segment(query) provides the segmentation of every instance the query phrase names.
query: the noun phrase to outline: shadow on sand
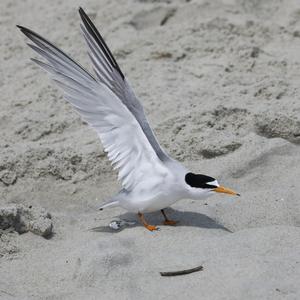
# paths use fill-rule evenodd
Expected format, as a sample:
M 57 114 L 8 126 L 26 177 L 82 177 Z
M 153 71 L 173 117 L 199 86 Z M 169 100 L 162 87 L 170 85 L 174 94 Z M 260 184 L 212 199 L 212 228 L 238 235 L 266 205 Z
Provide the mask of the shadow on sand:
M 228 232 L 232 232 L 227 228 L 217 222 L 213 219 L 203 214 L 197 212 L 183 211 L 176 210 L 172 208 L 168 208 L 164 210 L 169 218 L 178 222 L 175 227 L 182 226 L 189 226 L 202 228 L 213 229 L 220 229 Z M 139 226 L 143 226 L 139 221 L 137 215 L 132 213 L 125 213 L 120 215 L 117 219 L 133 221 L 137 222 L 133 225 L 127 226 L 126 225 L 117 230 L 112 229 L 108 226 L 101 226 L 90 229 L 92 231 L 98 232 L 102 232 L 117 233 L 125 229 L 128 229 Z M 145 214 L 145 218 L 149 224 L 157 225 L 161 227 L 166 225 L 162 225 L 164 220 L 163 215 L 159 212 Z

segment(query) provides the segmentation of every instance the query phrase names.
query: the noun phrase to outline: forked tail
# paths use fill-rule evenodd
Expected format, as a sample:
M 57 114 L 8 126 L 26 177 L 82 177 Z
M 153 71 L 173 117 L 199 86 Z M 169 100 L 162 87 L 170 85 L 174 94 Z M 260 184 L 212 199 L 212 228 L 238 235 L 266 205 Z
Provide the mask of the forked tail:
M 103 210 L 104 208 L 113 207 L 119 206 L 120 201 L 124 198 L 124 194 L 129 193 L 124 189 L 123 189 L 119 191 L 119 193 L 112 197 L 102 205 L 99 208 L 99 210 Z
M 105 208 L 111 207 L 115 207 L 119 205 L 119 202 L 117 201 L 110 201 L 113 200 L 112 198 L 111 200 L 105 203 L 98 208 L 98 210 L 103 210 Z

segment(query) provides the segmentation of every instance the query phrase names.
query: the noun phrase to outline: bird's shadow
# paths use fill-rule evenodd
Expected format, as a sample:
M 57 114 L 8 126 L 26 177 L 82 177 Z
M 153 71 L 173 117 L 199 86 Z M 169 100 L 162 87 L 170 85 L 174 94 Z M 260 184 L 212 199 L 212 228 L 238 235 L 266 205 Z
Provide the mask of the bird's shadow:
M 182 226 L 187 226 L 203 228 L 212 229 L 220 229 L 229 232 L 233 232 L 227 228 L 213 219 L 203 214 L 197 212 L 185 211 L 180 211 L 172 208 L 168 208 L 164 209 L 169 219 L 173 220 L 178 221 L 175 227 Z M 126 213 L 119 215 L 119 219 L 123 220 L 134 221 L 135 224 L 128 226 L 124 226 L 117 230 L 113 229 L 108 226 L 101 226 L 90 229 L 96 232 L 104 232 L 117 233 L 126 229 L 129 229 L 134 227 L 143 226 L 139 221 L 137 215 L 132 213 Z M 145 218 L 149 224 L 158 225 L 158 227 L 163 226 L 163 222 L 164 220 L 163 216 L 160 212 L 151 213 L 145 214 Z

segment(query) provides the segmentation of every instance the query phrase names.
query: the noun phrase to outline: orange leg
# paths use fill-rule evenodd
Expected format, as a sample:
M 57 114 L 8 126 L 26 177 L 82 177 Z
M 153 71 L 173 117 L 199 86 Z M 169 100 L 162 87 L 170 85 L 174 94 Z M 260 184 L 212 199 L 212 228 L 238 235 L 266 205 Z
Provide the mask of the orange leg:
M 163 215 L 165 219 L 164 224 L 164 225 L 168 225 L 173 226 L 177 224 L 179 222 L 172 220 L 168 219 L 168 218 L 165 213 L 163 209 L 162 208 L 161 212 Z
M 138 213 L 139 218 L 142 223 L 148 230 L 152 231 L 160 229 L 158 227 L 153 225 L 149 225 L 146 221 L 143 214 L 142 213 Z

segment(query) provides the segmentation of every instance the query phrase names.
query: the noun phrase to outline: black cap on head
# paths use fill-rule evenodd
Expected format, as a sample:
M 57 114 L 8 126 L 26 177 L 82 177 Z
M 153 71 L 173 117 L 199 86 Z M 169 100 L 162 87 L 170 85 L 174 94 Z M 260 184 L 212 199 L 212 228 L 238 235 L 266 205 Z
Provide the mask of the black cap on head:
M 204 174 L 199 174 L 187 173 L 185 177 L 185 182 L 192 187 L 199 188 L 206 188 L 210 189 L 218 187 L 214 185 L 210 185 L 209 182 L 211 182 L 215 181 L 215 179 L 209 176 L 203 175 Z

